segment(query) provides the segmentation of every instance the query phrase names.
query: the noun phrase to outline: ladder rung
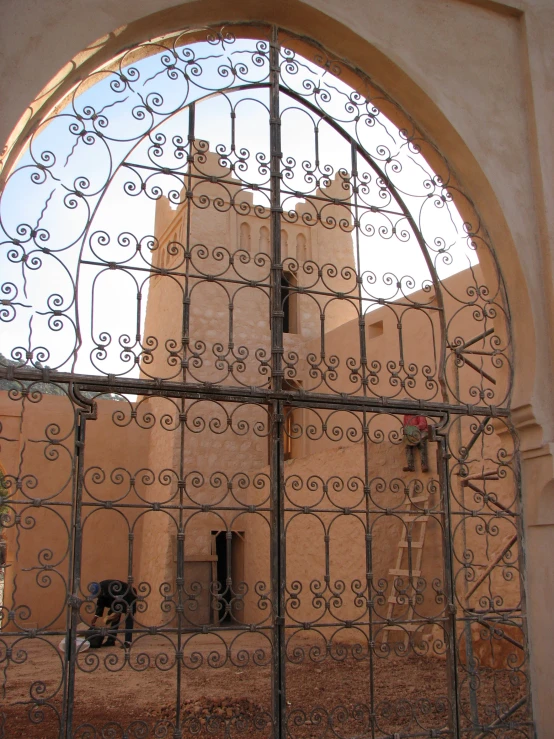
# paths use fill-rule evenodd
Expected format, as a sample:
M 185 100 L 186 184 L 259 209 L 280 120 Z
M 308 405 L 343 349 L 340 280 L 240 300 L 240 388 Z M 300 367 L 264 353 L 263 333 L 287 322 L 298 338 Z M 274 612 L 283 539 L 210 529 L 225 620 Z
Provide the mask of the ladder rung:
M 400 519 L 404 522 L 408 522 L 425 523 L 428 521 L 429 517 L 428 515 L 421 515 L 410 513 Z
M 410 577 L 421 577 L 421 570 L 412 570 L 412 571 L 401 569 L 391 569 L 388 574 L 393 576 Z
M 383 627 L 387 630 L 394 631 L 415 631 L 421 628 L 422 624 L 407 623 L 402 626 L 392 625 Z
M 424 542 L 422 541 L 418 541 L 414 542 L 412 541 L 410 546 L 414 549 L 423 548 L 424 544 Z M 399 543 L 399 547 L 406 548 L 408 548 L 409 544 L 410 543 L 406 541 L 402 541 Z
M 410 497 L 409 500 L 411 503 L 424 502 L 428 500 L 429 496 L 430 495 L 426 494 L 425 495 Z

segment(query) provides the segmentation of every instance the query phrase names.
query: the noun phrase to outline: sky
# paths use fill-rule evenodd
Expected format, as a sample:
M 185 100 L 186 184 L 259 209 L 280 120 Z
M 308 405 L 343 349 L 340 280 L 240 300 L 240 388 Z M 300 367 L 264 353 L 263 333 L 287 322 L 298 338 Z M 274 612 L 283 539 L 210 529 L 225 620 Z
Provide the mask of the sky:
M 267 88 L 236 89 L 246 83 L 265 83 L 268 73 L 267 56 L 256 52 L 254 40 L 238 40 L 234 45 L 201 43 L 142 59 L 122 68 L 125 79 L 112 72 L 99 71 L 94 84 L 76 95 L 37 131 L 10 178 L 0 201 L 0 268 L 2 296 L 15 304 L 0 311 L 0 353 L 16 359 L 31 346 L 34 360 L 58 369 L 137 376 L 138 368 L 123 353 L 127 344 L 132 345 L 145 317 L 136 313 L 136 290 L 141 289 L 143 307 L 147 299 L 148 242 L 154 231 L 155 197 L 179 194 L 183 179 L 168 170 L 185 171 L 190 102 L 195 101 L 195 136 L 229 151 L 234 126 L 236 150 L 244 161 L 242 178 L 262 189 L 253 191 L 254 203 L 268 205 L 268 173 L 260 164 L 269 161 L 269 101 Z M 433 181 L 434 174 L 422 155 L 409 146 L 395 126 L 378 110 L 357 97 L 353 90 L 330 72 L 289 54 L 282 58 L 282 84 L 338 121 L 347 135 L 354 136 L 395 185 L 422 232 L 441 279 L 477 263 L 476 253 L 469 248 L 460 215 Z M 371 166 L 358 156 L 358 178 L 369 186 L 359 197 L 368 205 L 388 209 L 393 215 L 362 209 L 358 271 L 371 275 L 364 310 L 371 310 L 378 298 L 393 300 L 419 289 L 430 277 L 423 255 L 406 220 L 394 215 L 401 208 L 386 188 L 379 187 Z M 288 175 L 283 178 L 282 207 L 290 209 L 303 199 L 297 194 L 314 192 L 309 173 L 318 164 L 314 176 L 335 175 L 341 169 L 352 172 L 351 149 L 348 140 L 314 112 L 283 92 L 280 97 L 282 152 Z M 83 264 L 83 260 L 102 260 L 142 268 L 125 272 Z M 142 191 L 136 170 L 122 165 L 131 163 L 157 168 Z M 110 368 L 94 348 L 109 341 Z M 75 354 L 77 325 L 83 342 Z M 135 254 L 137 241 L 143 245 L 140 255 Z

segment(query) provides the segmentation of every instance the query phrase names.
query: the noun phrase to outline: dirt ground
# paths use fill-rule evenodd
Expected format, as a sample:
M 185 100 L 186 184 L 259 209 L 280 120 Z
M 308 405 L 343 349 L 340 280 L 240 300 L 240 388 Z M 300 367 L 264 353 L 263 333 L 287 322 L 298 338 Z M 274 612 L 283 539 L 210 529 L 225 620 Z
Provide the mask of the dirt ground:
M 215 643 L 184 651 L 181 662 L 153 636 L 135 644 L 127 660 L 120 649 L 104 648 L 81 654 L 75 674 L 75 693 L 72 737 L 83 739 L 169 739 L 176 736 L 223 739 L 227 737 L 271 737 L 271 669 L 269 652 L 260 646 L 227 654 Z M 444 660 L 428 657 L 373 653 L 373 669 L 367 655 L 357 660 L 350 647 L 342 651 L 338 644 L 333 657 L 316 651 L 291 652 L 286 667 L 286 707 L 288 731 L 293 739 L 370 737 L 372 694 L 377 737 L 430 736 L 448 726 L 448 678 Z M 11 665 L 0 675 L 4 688 L 0 712 L 0 739 L 55 739 L 60 733 L 62 661 L 53 654 L 53 644 L 39 644 L 36 639 L 13 644 Z M 517 673 L 482 671 L 475 685 L 479 724 L 490 724 L 522 696 L 524 687 Z M 470 707 L 467 676 L 462 667 L 459 675 L 462 713 L 466 727 L 470 725 Z M 178 683 L 180 687 L 180 734 L 175 734 Z M 525 721 L 525 706 L 512 716 L 512 720 Z M 30 685 L 36 701 L 29 705 Z

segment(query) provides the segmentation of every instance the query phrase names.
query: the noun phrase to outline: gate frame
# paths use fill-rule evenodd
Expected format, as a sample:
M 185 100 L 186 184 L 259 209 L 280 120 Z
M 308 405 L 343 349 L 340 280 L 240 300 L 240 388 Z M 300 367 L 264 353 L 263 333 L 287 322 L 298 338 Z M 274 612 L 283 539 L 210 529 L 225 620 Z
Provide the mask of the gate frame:
M 272 25 L 273 33 L 270 45 L 271 131 L 271 208 L 272 250 L 271 285 L 272 389 L 236 389 L 223 386 L 200 389 L 197 383 L 164 384 L 151 380 L 138 380 L 57 372 L 55 380 L 43 370 L 26 368 L 0 368 L 0 376 L 25 382 L 32 381 L 67 382 L 76 410 L 75 459 L 77 463 L 73 504 L 73 524 L 71 593 L 68 597 L 68 616 L 64 710 L 68 725 L 61 727 L 69 735 L 72 724 L 72 696 L 75 662 L 75 642 L 79 608 L 82 602 L 79 598 L 80 544 L 80 500 L 82 495 L 86 421 L 96 419 L 95 404 L 81 395 L 82 391 L 162 395 L 183 400 L 204 399 L 257 404 L 270 409 L 272 461 L 271 467 L 272 493 L 272 591 L 279 593 L 274 621 L 275 642 L 273 684 L 275 715 L 278 719 L 278 736 L 286 736 L 285 650 L 285 573 L 286 551 L 283 498 L 284 482 L 284 407 L 315 408 L 364 412 L 397 413 L 416 411 L 432 414 L 466 415 L 475 414 L 490 418 L 510 419 L 509 407 L 471 406 L 446 402 L 433 402 L 368 398 L 335 396 L 305 391 L 283 390 L 283 313 L 281 301 L 281 280 L 283 269 L 281 254 L 280 158 L 279 115 L 279 29 Z M 445 534 L 445 559 L 453 639 L 450 645 L 452 655 L 453 685 L 456 686 L 456 608 L 454 603 L 453 564 L 450 536 Z M 449 501 L 448 454 L 443 438 L 439 443 L 442 484 L 445 502 Z M 440 281 L 428 259 L 429 272 L 436 278 L 437 298 L 441 299 Z M 443 328 L 441 347 L 442 353 L 440 374 L 444 373 L 445 332 Z M 406 209 L 406 214 L 416 238 L 420 237 L 420 231 Z M 458 732 L 457 707 L 453 715 L 453 733 Z M 450 532 L 450 514 L 445 515 L 445 532 Z M 178 549 L 178 573 L 184 565 L 184 553 L 180 558 Z M 390 184 L 391 190 L 401 204 L 401 199 L 394 186 Z M 424 242 L 420 238 L 420 245 L 425 256 Z M 310 39 L 305 39 L 308 44 L 319 46 Z M 454 688 L 454 694 L 457 705 L 458 691 Z M 522 545 L 520 556 L 525 556 Z

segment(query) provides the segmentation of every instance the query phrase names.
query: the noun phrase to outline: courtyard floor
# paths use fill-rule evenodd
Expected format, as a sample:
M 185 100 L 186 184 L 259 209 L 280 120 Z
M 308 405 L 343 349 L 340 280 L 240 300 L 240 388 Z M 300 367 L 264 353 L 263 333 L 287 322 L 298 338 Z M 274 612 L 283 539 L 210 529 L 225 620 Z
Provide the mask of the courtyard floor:
M 270 737 L 271 673 L 267 650 L 262 657 L 261 646 L 253 642 L 243 654 L 235 653 L 232 660 L 223 658 L 217 642 L 206 636 L 202 644 L 185 652 L 180 672 L 174 659 L 156 637 L 146 637 L 135 643 L 127 661 L 121 648 L 104 648 L 81 653 L 75 675 L 73 736 L 82 739 L 167 739 L 174 736 L 177 686 L 180 679 L 182 736 L 215 737 Z M 293 660 L 286 663 L 286 706 L 289 735 L 297 739 L 371 737 L 369 698 L 373 690 L 377 737 L 431 736 L 430 732 L 446 729 L 448 722 L 448 679 L 444 660 L 430 657 L 398 656 L 393 652 L 373 655 L 373 683 L 370 682 L 370 660 L 353 658 L 351 648 L 343 660 L 338 645 L 334 659 L 305 647 L 302 653 L 289 653 Z M 13 645 L 11 664 L 0 673 L 3 690 L 0 712 L 0 739 L 53 739 L 59 735 L 61 662 L 46 645 L 28 639 Z M 520 700 L 524 688 L 509 671 L 481 672 L 476 697 L 480 724 L 490 725 L 500 713 Z M 462 711 L 470 724 L 467 680 L 462 668 L 459 675 Z M 32 692 L 39 706 L 29 706 L 30 686 L 34 683 Z M 525 705 L 512 718 L 525 720 Z

